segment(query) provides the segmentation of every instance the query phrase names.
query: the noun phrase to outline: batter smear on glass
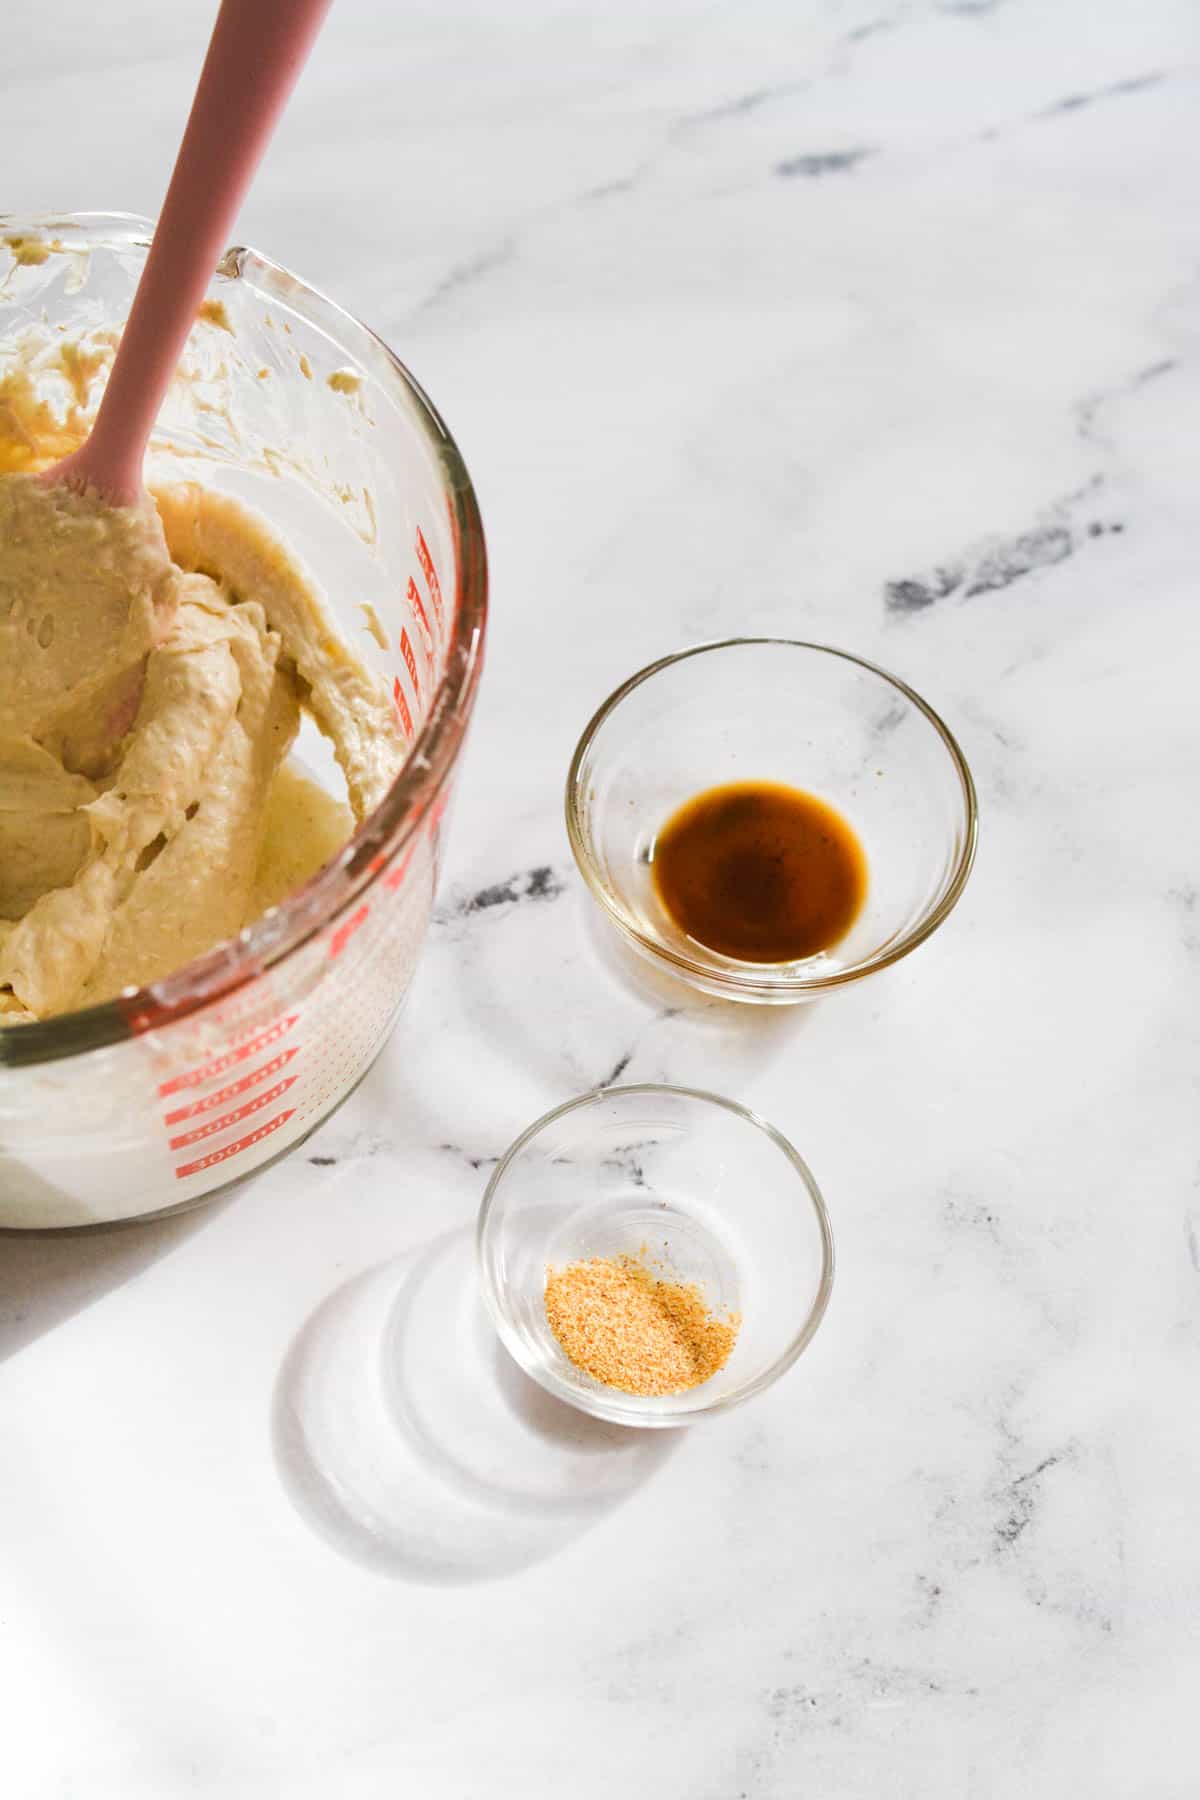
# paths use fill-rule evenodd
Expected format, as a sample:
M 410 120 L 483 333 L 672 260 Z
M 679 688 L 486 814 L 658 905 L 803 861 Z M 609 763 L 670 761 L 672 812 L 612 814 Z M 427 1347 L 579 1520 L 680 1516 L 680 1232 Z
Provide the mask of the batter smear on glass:
M 110 999 L 125 988 L 155 981 L 237 932 L 315 872 L 383 798 L 404 761 L 405 747 L 386 686 L 341 639 L 322 595 L 269 525 L 231 497 L 187 482 L 158 488 L 134 506 L 101 510 L 98 500 L 42 488 L 34 474 L 63 452 L 62 435 L 19 361 L 0 381 L 0 1029 Z M 349 805 L 314 786 L 288 759 L 304 712 L 333 745 Z

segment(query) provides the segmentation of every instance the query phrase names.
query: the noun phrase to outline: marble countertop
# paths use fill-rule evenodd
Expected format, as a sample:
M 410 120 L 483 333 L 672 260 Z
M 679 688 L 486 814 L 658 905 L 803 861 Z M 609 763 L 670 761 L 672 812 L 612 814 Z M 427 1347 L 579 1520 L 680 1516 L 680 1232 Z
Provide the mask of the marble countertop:
M 0 1250 L 0 1700 L 5 1794 L 16 1800 L 350 1800 L 637 1794 L 677 1800 L 1183 1798 L 1200 1782 L 1189 1719 L 1200 1679 L 1198 1038 L 1196 465 L 1200 243 L 1194 159 L 1200 24 L 1184 0 L 703 3 L 339 5 L 246 213 L 243 236 L 340 298 L 395 346 L 443 408 L 478 484 L 492 551 L 495 628 L 436 920 L 401 1027 L 353 1101 L 298 1152 L 229 1199 L 181 1219 L 85 1239 L 7 1239 Z M 881 661 L 926 693 L 959 734 L 981 789 L 982 850 L 960 910 L 917 955 L 837 1001 L 785 1014 L 671 1003 L 617 959 L 584 901 L 561 828 L 561 778 L 582 721 L 622 676 L 674 646 L 747 629 L 832 641 Z M 516 1388 L 470 1308 L 469 1232 L 490 1163 L 538 1112 L 614 1074 L 713 1086 L 762 1110 L 798 1143 L 828 1195 L 840 1260 L 830 1315 L 798 1367 L 757 1402 L 682 1435 L 613 1439 Z M 99 26 L 80 0 L 44 0 L 5 46 L 8 209 L 156 208 L 212 9 L 121 0 Z M 420 1330 L 380 1355 L 403 1287 Z M 395 1424 L 398 1397 L 428 1425 L 421 1454 Z

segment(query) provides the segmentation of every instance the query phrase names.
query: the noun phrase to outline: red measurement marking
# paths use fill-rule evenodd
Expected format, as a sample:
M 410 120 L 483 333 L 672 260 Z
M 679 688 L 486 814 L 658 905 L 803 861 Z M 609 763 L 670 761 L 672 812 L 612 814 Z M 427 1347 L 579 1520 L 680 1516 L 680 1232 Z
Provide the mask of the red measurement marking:
M 410 576 L 408 584 L 407 597 L 416 614 L 420 621 L 426 642 L 432 644 L 433 635 L 424 606 L 414 580 Z
M 369 914 L 369 905 L 364 903 L 357 910 L 337 928 L 330 940 L 329 951 L 330 958 L 336 958 L 343 952 L 350 940 L 365 922 Z
M 293 1014 L 275 1023 L 236 1049 L 225 1053 L 202 1067 L 176 1077 L 160 1085 L 158 1092 L 160 1098 L 165 1099 L 182 1090 L 200 1085 L 223 1074 L 230 1068 L 244 1061 L 283 1036 L 297 1021 L 299 1015 Z
M 216 1134 L 262 1110 L 286 1093 L 298 1077 L 290 1076 L 262 1094 L 253 1098 L 234 1111 L 169 1140 L 169 1149 L 174 1150 L 185 1149 Z
M 398 866 L 389 872 L 384 881 L 385 888 L 393 892 L 400 887 L 406 876 L 412 861 L 416 846 L 410 848 Z
M 409 848 L 398 865 L 385 876 L 383 885 L 388 890 L 394 892 L 402 885 L 407 875 L 418 845 L 413 844 Z M 423 828 L 426 833 L 431 836 L 437 831 L 445 814 L 450 798 L 449 791 L 443 788 L 430 810 Z
M 429 589 L 439 627 L 443 626 L 443 604 L 439 580 L 428 548 L 419 526 L 416 533 L 416 549 Z
M 393 697 L 400 716 L 405 735 L 410 738 L 413 734 L 413 722 L 410 710 L 398 675 L 394 680 Z
M 242 1078 L 201 1099 L 167 1113 L 163 1122 L 169 1127 L 212 1111 L 254 1088 L 282 1071 L 299 1052 L 299 1046 L 293 1046 Z
M 421 688 L 414 651 L 406 629 L 401 629 L 400 648 L 402 657 L 413 684 L 418 702 L 421 696 Z
M 231 1144 L 211 1152 L 205 1156 L 175 1168 L 176 1178 L 186 1178 L 220 1164 L 252 1147 L 283 1126 L 295 1116 L 295 1108 L 285 1111 L 259 1127 L 254 1132 Z

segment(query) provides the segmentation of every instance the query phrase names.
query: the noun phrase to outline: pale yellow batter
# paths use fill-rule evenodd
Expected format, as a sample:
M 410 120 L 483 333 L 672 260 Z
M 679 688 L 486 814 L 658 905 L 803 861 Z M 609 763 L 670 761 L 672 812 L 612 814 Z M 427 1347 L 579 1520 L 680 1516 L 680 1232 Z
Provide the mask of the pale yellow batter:
M 29 471 L 61 452 L 58 441 L 39 442 L 37 409 L 12 380 L 0 384 L 0 468 L 17 472 L 0 475 L 0 1027 L 64 1012 L 159 978 L 227 938 L 314 873 L 385 794 L 403 761 L 403 743 L 386 688 L 348 649 L 303 570 L 261 521 L 230 499 L 189 483 L 156 491 L 154 503 L 97 516 L 96 503 L 45 490 Z M 346 783 L 349 810 L 286 764 L 304 708 L 331 742 Z

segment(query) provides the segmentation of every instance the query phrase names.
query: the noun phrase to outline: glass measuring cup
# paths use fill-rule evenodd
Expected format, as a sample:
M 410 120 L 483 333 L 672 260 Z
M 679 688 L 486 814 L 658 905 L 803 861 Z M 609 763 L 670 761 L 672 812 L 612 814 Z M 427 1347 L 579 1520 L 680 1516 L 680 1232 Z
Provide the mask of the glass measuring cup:
M 161 981 L 98 1006 L 39 1023 L 0 1029 L 0 1229 L 75 1226 L 140 1216 L 193 1203 L 251 1172 L 307 1135 L 359 1081 L 387 1037 L 415 967 L 432 906 L 447 805 L 480 674 L 486 613 L 486 561 L 476 498 L 454 442 L 416 382 L 378 338 L 335 305 L 253 250 L 231 249 L 223 260 L 149 449 L 148 484 L 193 480 L 233 495 L 264 516 L 321 586 L 340 631 L 389 686 L 411 751 L 386 800 L 310 883 L 232 940 Z M 115 328 L 126 314 L 153 227 L 124 215 L 86 214 L 0 222 L 11 256 L 0 246 L 0 374 L 32 358 L 32 379 L 68 446 L 88 429 Z M 333 763 L 314 731 L 297 746 L 309 773 L 332 776 Z

